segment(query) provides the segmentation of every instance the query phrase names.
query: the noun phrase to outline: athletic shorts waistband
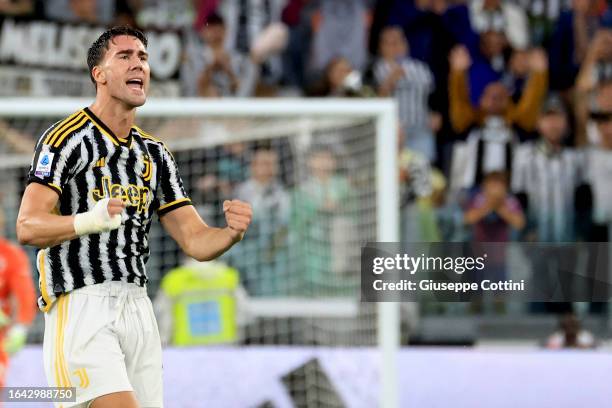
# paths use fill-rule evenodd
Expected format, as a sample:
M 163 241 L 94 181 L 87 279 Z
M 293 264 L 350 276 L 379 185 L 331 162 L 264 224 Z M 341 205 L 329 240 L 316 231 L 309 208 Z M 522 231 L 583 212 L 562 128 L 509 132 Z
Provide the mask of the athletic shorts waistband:
M 147 292 L 146 287 L 139 286 L 135 283 L 131 283 L 120 281 L 108 281 L 99 284 L 89 285 L 72 291 L 71 293 L 87 293 L 85 294 L 106 297 L 117 297 L 123 294 L 128 293 L 131 297 L 136 298 L 147 297 Z

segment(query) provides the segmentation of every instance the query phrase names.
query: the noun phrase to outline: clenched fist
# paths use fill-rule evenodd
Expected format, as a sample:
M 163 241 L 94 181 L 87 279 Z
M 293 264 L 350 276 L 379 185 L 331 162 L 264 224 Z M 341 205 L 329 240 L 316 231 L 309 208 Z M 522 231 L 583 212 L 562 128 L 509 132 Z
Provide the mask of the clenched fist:
M 237 200 L 225 200 L 223 203 L 223 209 L 225 216 L 228 230 L 234 242 L 241 241 L 252 219 L 252 208 L 250 204 Z

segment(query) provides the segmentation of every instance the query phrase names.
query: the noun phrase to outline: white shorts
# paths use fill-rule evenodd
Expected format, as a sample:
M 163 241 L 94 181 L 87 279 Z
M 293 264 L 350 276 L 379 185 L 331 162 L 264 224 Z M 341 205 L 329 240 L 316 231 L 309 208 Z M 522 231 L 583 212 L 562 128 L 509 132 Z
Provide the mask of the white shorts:
M 46 376 L 50 386 L 76 387 L 76 403 L 55 404 L 59 407 L 87 407 L 95 398 L 111 393 L 123 391 L 133 391 L 141 407 L 163 407 L 162 378 L 162 353 L 159 333 L 151 302 L 145 289 L 134 284 L 114 281 L 81 288 L 61 296 L 45 315 L 45 329 L 43 351 Z

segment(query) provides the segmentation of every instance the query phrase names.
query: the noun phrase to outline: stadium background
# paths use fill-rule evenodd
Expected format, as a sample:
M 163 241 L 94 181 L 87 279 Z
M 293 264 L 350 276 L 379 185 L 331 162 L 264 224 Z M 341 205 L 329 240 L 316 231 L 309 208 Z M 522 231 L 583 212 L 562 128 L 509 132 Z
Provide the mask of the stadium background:
M 465 241 L 482 240 L 562 242 L 609 241 L 611 186 L 591 174 L 577 182 L 575 175 L 588 165 L 564 161 L 561 173 L 550 167 L 516 168 L 550 131 L 540 126 L 540 119 L 552 115 L 564 115 L 568 124 L 560 149 L 576 157 L 596 150 L 600 174 L 610 174 L 612 143 L 600 134 L 585 114 L 586 110 L 612 111 L 609 83 L 612 79 L 612 15 L 606 0 L 386 0 L 82 0 L 17 0 L 0 2 L 0 93 L 3 99 L 18 97 L 33 101 L 31 115 L 0 113 L 0 182 L 7 237 L 14 240 L 14 221 L 33 144 L 44 128 L 64 115 L 48 115 L 36 104 L 55 104 L 61 97 L 87 98 L 95 95 L 84 64 L 86 48 L 105 26 L 128 24 L 143 28 L 149 36 L 153 80 L 150 99 L 199 98 L 209 102 L 228 100 L 258 104 L 258 97 L 317 104 L 323 97 L 335 101 L 389 97 L 398 105 L 399 227 L 402 241 Z M 211 115 L 153 115 L 140 118 L 140 126 L 172 146 L 190 194 L 204 218 L 214 226 L 222 222 L 219 202 L 230 196 L 259 201 L 249 238 L 222 260 L 238 271 L 241 289 L 228 297 L 256 305 L 259 316 L 244 316 L 224 309 L 222 319 L 236 320 L 238 330 L 197 347 L 168 347 L 165 357 L 167 406 L 378 406 L 380 382 L 376 306 L 358 303 L 358 245 L 376 238 L 376 125 L 371 117 L 308 115 L 231 116 L 218 113 Z M 401 308 L 401 349 L 397 354 L 399 406 L 606 406 L 605 368 L 610 366 L 609 337 L 612 324 L 607 303 L 537 305 L 484 299 L 480 302 L 404 304 Z M 465 225 L 464 215 L 475 208 L 482 179 L 492 170 L 511 171 L 510 194 L 528 221 L 520 232 L 498 222 L 493 230 L 481 224 Z M 152 230 L 148 288 L 169 342 L 180 342 L 167 321 L 173 317 L 169 284 L 161 285 L 169 271 L 185 262 L 175 244 L 157 226 Z M 40 351 L 43 323 L 40 313 L 29 334 L 29 346 L 14 357 L 9 373 L 9 385 L 43 385 Z M 216 265 L 223 278 L 215 290 L 233 289 L 235 275 Z M 544 181 L 534 192 L 515 180 L 517 174 Z M 563 339 L 579 332 L 577 344 L 564 346 Z M 484 118 L 472 114 L 470 106 L 481 106 Z M 559 354 L 542 351 L 566 347 L 574 349 Z M 512 106 L 496 106 L 508 95 Z M 502 154 L 484 145 L 501 144 Z M 199 280 L 203 294 L 212 288 Z M 555 266 L 537 264 L 533 271 Z M 486 120 L 502 116 L 507 121 Z M 512 160 L 505 153 L 512 146 Z

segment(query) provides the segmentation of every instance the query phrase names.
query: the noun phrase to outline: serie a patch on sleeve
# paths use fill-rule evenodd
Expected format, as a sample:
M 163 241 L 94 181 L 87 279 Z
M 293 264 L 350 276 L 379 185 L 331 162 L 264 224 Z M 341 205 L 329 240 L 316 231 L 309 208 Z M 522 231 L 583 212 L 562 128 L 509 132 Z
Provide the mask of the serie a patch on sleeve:
M 52 165 L 54 158 L 54 153 L 42 153 L 37 163 L 35 171 L 35 176 L 41 178 L 45 178 L 50 176 L 51 172 Z

